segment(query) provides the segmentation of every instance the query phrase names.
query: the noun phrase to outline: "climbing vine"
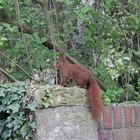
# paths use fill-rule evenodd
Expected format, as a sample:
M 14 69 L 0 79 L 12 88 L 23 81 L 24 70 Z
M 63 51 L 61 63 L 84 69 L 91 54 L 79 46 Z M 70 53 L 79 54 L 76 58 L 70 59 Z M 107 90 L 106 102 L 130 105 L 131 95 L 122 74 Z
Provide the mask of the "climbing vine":
M 34 132 L 36 128 L 36 124 L 34 120 L 34 115 L 32 114 L 36 111 L 37 105 L 37 104 L 33 99 L 29 98 L 28 93 L 27 95 L 27 90 L 24 83 L 17 83 L 19 84 L 1 85 L 0 86 L 0 139 L 3 140 L 19 140 L 32 139 L 33 133 Z

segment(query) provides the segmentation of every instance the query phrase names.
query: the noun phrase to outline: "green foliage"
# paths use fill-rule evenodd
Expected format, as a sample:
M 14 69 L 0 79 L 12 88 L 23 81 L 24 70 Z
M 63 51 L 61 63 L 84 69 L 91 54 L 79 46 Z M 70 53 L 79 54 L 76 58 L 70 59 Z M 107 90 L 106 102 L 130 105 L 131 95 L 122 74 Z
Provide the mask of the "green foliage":
M 36 109 L 37 107 L 37 103 L 28 97 L 26 88 L 25 87 L 24 83 L 20 83 L 16 85 L 10 84 L 12 85 L 0 85 L 0 126 L 0 139 L 3 140 L 20 140 L 31 139 L 32 137 L 32 135 L 36 128 L 36 125 L 33 118 L 33 113 Z
M 53 34 L 61 42 L 60 48 L 78 60 L 85 66 L 95 73 L 104 82 L 108 89 L 105 97 L 108 102 L 120 102 L 124 100 L 139 100 L 138 94 L 140 87 L 138 78 L 140 74 L 140 52 L 139 54 L 140 46 L 140 34 L 139 36 L 140 28 L 140 3 L 136 0 L 131 1 L 129 0 L 106 0 L 100 5 L 100 9 L 96 8 L 96 9 L 78 0 L 58 0 L 54 2 L 49 1 L 48 11 L 50 14 L 55 27 L 54 31 L 57 31 Z M 1 57 L 7 63 L 2 64 L 8 73 L 12 74 L 16 78 L 20 80 L 24 80 L 34 75 L 32 69 L 40 70 L 41 69 L 51 68 L 56 56 L 54 52 L 47 49 L 43 46 L 43 42 L 51 40 L 49 32 L 45 33 L 46 27 L 45 19 L 41 8 L 37 5 L 29 0 L 27 1 L 19 1 L 20 6 L 21 22 L 32 27 L 33 33 L 27 33 L 21 36 L 21 33 L 15 24 L 0 23 L 0 51 L 4 52 L 4 53 L 13 60 L 10 61 L 5 58 Z M 14 12 L 14 7 L 11 0 L 8 1 L 0 0 L 0 7 L 5 8 L 9 16 L 17 22 Z M 26 72 L 18 68 L 16 64 L 20 65 Z M 130 97 L 122 96 L 127 93 Z M 122 77 L 122 81 L 118 81 L 119 77 Z M 115 97 L 110 96 L 111 92 Z M 138 73 L 138 77 L 134 75 Z
M 113 90 L 107 90 L 106 93 L 103 94 L 104 103 L 107 105 L 113 103 L 122 103 L 120 102 L 125 101 L 124 90 L 121 88 Z
M 42 99 L 42 105 L 46 108 L 48 108 L 52 102 L 52 95 L 53 97 L 52 93 L 49 93 L 51 92 L 46 89 L 44 92 L 44 95 Z
M 19 32 L 18 32 L 16 27 L 12 27 L 8 24 L 3 24 L 2 29 L 1 31 L 3 32 L 2 36 L 0 39 L 0 51 L 4 52 L 9 58 L 12 58 L 10 62 L 8 60 L 8 64 L 6 64 L 6 68 L 7 72 L 11 73 L 16 79 L 20 80 L 24 80 L 28 78 L 30 74 L 31 77 L 33 74 L 31 70 L 29 64 L 29 60 L 33 69 L 39 69 L 40 67 L 43 69 L 51 65 L 51 62 L 53 59 L 52 54 L 54 53 L 50 53 L 50 51 L 43 47 L 42 48 L 42 43 L 46 41 L 46 38 L 42 37 L 39 37 L 38 34 L 34 33 L 33 35 L 25 34 L 26 42 L 22 41 L 24 40 L 20 40 Z M 16 64 L 21 65 L 21 66 L 25 71 L 25 72 L 19 68 L 18 69 Z M 30 56 L 30 61 L 29 58 L 27 56 L 26 45 L 28 48 L 28 52 Z M 7 35 L 6 35 L 8 32 L 10 38 L 6 38 Z M 5 56 L 4 58 L 3 56 L 2 59 L 6 60 Z M 10 42 L 10 47 L 9 45 Z M 51 61 L 47 61 L 48 60 L 49 60 Z M 6 34 L 5 33 L 6 32 L 7 32 Z M 17 40 L 16 38 L 17 36 Z M 13 34 L 10 34 L 11 33 Z
M 8 23 L 2 22 L 0 24 L 0 52 L 2 52 L 7 56 L 0 55 L 0 60 L 2 63 L 4 69 L 10 74 L 18 80 L 24 80 L 28 78 L 33 77 L 34 71 L 34 70 L 38 70 L 43 69 L 50 67 L 54 60 L 54 53 L 50 51 L 42 45 L 47 39 L 45 36 L 45 32 L 44 25 L 45 25 L 44 21 L 43 16 L 40 16 L 41 11 L 42 10 L 37 7 L 31 8 L 33 5 L 30 0 L 26 1 L 20 1 L 19 3 L 22 10 L 20 11 L 21 13 L 21 19 L 20 24 L 28 24 L 27 26 L 29 26 L 28 28 L 34 33 L 30 34 L 26 33 L 28 34 L 21 35 L 21 33 L 18 26 L 19 21 L 17 21 L 14 13 L 15 10 L 13 5 L 14 5 L 13 1 L 7 1 L 1 0 L 0 3 L 1 7 L 5 10 L 4 13 L 7 13 L 7 17 L 6 17 L 4 18 L 5 15 L 2 17 L 7 20 L 6 21 L 8 20 Z M 17 67 L 18 64 L 21 68 Z M 12 60 L 7 59 L 7 57 L 9 58 Z M 24 32 L 24 27 L 23 29 Z

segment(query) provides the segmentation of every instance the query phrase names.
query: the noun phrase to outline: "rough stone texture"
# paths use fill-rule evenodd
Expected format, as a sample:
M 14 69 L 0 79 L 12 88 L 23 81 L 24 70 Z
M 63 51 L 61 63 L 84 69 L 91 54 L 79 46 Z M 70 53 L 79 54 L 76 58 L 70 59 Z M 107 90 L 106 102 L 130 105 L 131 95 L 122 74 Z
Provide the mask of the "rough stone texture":
M 88 105 L 88 101 L 87 90 L 75 87 L 69 87 L 69 88 L 56 85 L 51 86 L 49 85 L 40 86 L 42 85 L 35 87 L 35 90 L 30 91 L 34 93 L 31 94 L 34 95 L 35 99 L 39 102 L 37 103 L 41 103 L 41 98 L 44 96 L 45 92 L 43 91 L 47 90 L 47 92 L 52 94 L 52 101 L 50 106 L 52 107 L 65 106 L 83 105 Z
M 51 108 L 42 110 L 38 110 L 36 113 L 37 127 L 37 131 L 35 135 L 35 139 L 33 140 L 97 140 L 97 129 L 91 117 L 91 115 L 88 109 L 82 106 L 74 106 L 72 107 L 63 107 Z
M 29 87 L 29 92 L 31 96 L 34 96 L 38 103 L 41 104 L 41 100 L 43 96 L 48 93 L 50 94 L 51 93 L 52 94 L 51 103 L 48 109 L 39 110 L 35 113 L 37 124 L 37 130 L 35 135 L 34 136 L 34 140 L 98 140 L 97 135 L 98 137 L 97 131 L 97 127 L 94 122 L 92 118 L 90 113 L 88 101 L 87 90 L 74 87 L 68 88 L 60 86 L 56 86 L 42 85 L 44 86 L 38 85 L 33 85 Z

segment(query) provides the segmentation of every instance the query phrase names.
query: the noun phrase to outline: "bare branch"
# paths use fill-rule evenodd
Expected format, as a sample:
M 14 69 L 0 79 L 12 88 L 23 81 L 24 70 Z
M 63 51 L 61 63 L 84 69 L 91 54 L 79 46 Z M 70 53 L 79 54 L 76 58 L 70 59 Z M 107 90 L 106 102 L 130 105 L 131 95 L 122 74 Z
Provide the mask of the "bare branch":
M 16 82 L 18 82 L 14 77 L 7 72 L 7 71 L 0 67 L 0 71 L 3 73 L 13 81 Z
M 29 73 L 26 72 L 20 65 L 16 64 L 16 66 L 20 69 L 27 75 L 32 79 L 32 78 Z M 0 54 L 6 58 L 7 60 L 11 61 L 13 60 L 6 55 L 6 54 L 1 51 L 0 50 Z

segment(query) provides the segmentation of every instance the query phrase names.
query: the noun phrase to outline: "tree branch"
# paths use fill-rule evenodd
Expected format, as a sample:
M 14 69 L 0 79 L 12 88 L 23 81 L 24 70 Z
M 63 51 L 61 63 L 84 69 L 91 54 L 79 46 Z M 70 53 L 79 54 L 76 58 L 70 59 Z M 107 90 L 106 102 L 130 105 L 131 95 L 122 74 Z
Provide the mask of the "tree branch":
M 0 67 L 0 71 L 10 78 L 12 81 L 17 82 L 18 82 L 14 77 L 7 72 L 7 71 Z
M 32 79 L 31 75 L 24 70 L 21 66 L 16 63 L 16 66 L 23 71 L 26 75 Z M 11 62 L 12 62 L 12 59 L 10 58 L 5 54 L 1 51 L 0 50 L 0 54 L 5 57 L 5 58 Z

